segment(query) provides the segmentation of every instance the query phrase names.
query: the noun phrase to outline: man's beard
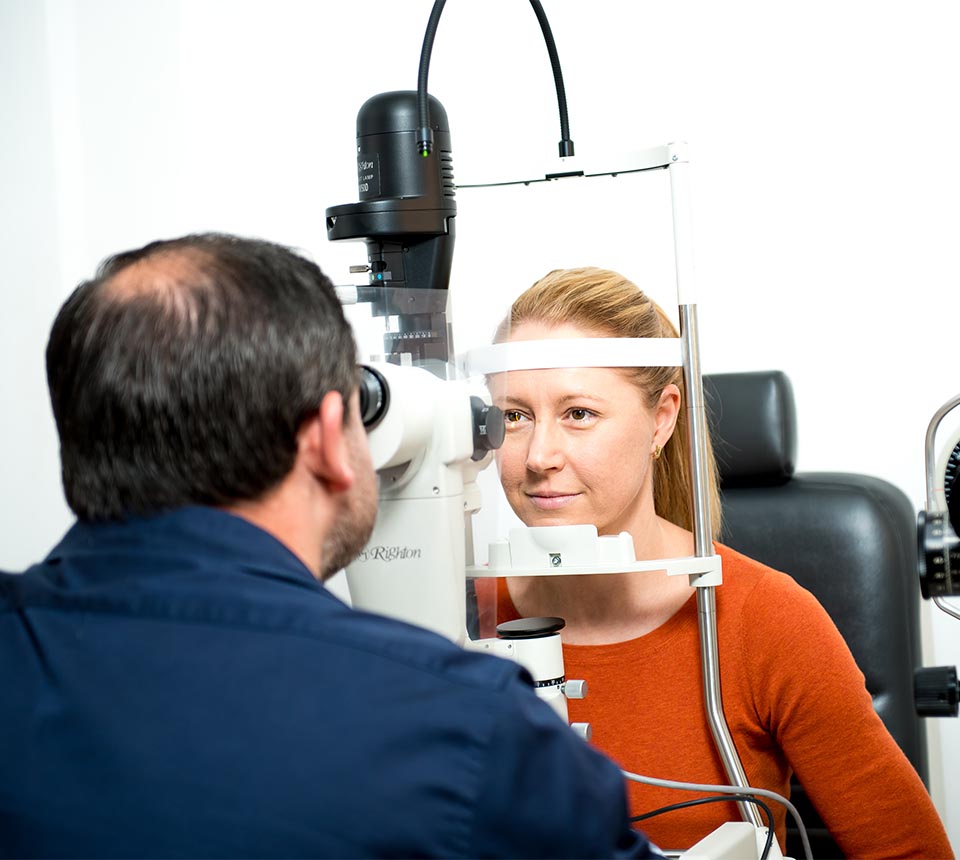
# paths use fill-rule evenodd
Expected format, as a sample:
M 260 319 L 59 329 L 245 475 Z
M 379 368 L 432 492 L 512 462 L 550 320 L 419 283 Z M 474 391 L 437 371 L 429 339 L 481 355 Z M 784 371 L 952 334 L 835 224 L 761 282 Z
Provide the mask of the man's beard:
M 366 545 L 372 533 L 377 514 L 377 480 L 368 456 L 361 456 L 356 446 L 364 443 L 351 436 L 348 442 L 356 478 L 345 499 L 343 509 L 328 533 L 323 547 L 321 576 L 324 581 L 348 565 Z

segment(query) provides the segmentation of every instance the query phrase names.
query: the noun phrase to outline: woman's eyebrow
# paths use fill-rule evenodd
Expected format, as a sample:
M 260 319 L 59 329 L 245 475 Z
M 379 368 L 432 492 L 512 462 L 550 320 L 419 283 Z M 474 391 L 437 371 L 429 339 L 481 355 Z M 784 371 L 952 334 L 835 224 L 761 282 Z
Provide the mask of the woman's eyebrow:
M 572 402 L 580 403 L 587 402 L 595 404 L 604 404 L 608 402 L 608 398 L 586 392 L 570 392 L 550 401 L 555 405 L 564 406 Z M 531 404 L 529 399 L 515 394 L 506 393 L 492 398 L 501 409 L 507 406 L 516 408 L 529 407 Z
M 557 400 L 557 403 L 563 405 L 572 402 L 578 402 L 589 401 L 596 404 L 606 403 L 608 399 L 601 396 L 587 392 L 577 392 L 567 394 Z
M 528 402 L 521 398 L 507 394 L 503 394 L 492 397 L 492 401 L 500 408 L 513 407 L 519 408 L 521 407 L 528 406 Z

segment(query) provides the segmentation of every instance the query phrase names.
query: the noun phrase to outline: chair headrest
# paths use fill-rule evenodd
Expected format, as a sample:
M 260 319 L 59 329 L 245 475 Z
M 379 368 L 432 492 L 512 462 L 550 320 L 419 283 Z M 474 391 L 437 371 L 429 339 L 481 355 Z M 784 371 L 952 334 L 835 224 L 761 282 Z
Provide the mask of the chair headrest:
M 794 474 L 796 457 L 796 416 L 792 385 L 783 371 L 758 371 L 754 372 L 711 374 L 703 376 L 706 412 L 722 483 L 724 487 L 784 484 Z

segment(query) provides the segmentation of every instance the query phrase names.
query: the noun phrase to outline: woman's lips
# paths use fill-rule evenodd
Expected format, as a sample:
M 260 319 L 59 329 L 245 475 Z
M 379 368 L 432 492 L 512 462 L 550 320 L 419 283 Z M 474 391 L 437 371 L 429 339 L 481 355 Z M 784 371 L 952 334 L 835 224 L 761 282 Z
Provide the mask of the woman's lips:
M 555 510 L 563 508 L 578 497 L 580 493 L 564 494 L 560 494 L 556 493 L 546 494 L 526 493 L 527 497 L 533 506 L 541 510 Z

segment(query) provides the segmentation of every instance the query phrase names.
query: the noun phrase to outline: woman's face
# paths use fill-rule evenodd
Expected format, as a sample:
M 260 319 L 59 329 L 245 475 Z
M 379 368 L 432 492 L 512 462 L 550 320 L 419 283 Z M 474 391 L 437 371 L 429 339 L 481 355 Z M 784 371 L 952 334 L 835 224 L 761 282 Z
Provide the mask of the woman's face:
M 634 533 L 654 516 L 652 485 L 653 452 L 657 444 L 664 445 L 673 430 L 679 405 L 679 390 L 668 385 L 655 408 L 647 408 L 639 388 L 628 378 L 627 372 L 611 368 L 566 368 L 560 369 L 515 371 L 498 374 L 490 380 L 494 403 L 504 411 L 506 427 L 505 440 L 496 457 L 504 491 L 514 511 L 527 526 L 594 523 L 601 534 Z M 530 322 L 512 330 L 510 340 L 589 337 L 598 335 L 573 325 L 553 326 Z

